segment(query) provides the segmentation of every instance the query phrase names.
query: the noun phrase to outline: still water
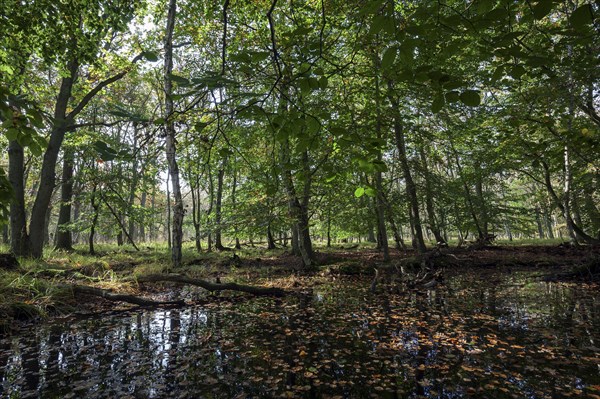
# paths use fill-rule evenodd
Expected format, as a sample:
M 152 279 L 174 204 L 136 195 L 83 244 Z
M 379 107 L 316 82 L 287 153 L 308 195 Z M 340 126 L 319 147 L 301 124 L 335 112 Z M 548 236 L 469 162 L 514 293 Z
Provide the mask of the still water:
M 446 284 L 434 290 L 411 291 L 394 284 L 382 284 L 376 295 L 369 292 L 370 280 L 339 280 L 315 286 L 310 294 L 280 298 L 216 299 L 214 304 L 177 309 L 139 310 L 81 318 L 70 318 L 25 328 L 13 336 L 0 340 L 0 398 L 222 398 L 321 397 L 458 398 L 462 397 L 525 398 L 600 397 L 600 294 L 597 287 L 539 282 L 526 273 L 497 274 L 492 272 L 472 273 L 450 277 Z

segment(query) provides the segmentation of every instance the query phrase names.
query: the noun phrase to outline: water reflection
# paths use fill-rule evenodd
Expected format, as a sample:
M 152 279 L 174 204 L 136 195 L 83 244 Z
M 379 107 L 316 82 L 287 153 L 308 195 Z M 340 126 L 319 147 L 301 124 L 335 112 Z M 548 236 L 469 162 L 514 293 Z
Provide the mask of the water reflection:
M 459 275 L 449 280 L 447 286 L 427 291 L 402 290 L 395 286 L 382 287 L 383 292 L 373 295 L 368 291 L 369 281 L 343 281 L 320 287 L 314 295 L 281 299 L 260 298 L 234 303 L 224 300 L 211 306 L 136 312 L 79 320 L 71 319 L 36 327 L 0 342 L 0 396 L 9 398 L 140 397 L 317 397 L 340 395 L 344 397 L 414 397 L 449 398 L 477 395 L 541 398 L 583 394 L 600 395 L 600 357 L 596 345 L 600 337 L 600 305 L 596 290 L 562 284 L 533 282 L 523 274 L 515 273 L 507 277 Z

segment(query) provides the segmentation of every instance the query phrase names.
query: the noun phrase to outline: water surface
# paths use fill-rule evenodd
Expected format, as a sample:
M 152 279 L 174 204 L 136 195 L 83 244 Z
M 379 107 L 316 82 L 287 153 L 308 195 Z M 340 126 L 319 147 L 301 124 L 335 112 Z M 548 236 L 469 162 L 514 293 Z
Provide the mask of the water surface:
M 376 295 L 369 292 L 370 280 L 343 279 L 316 286 L 311 294 L 284 298 L 250 298 L 242 300 L 219 300 L 209 306 L 192 306 L 181 309 L 138 310 L 117 314 L 106 314 L 80 319 L 69 318 L 31 327 L 0 341 L 0 396 L 10 398 L 150 398 L 367 397 L 419 397 L 438 398 L 481 397 L 534 398 L 581 397 L 600 398 L 600 297 L 593 287 L 536 281 L 526 273 L 468 272 L 451 278 L 436 290 L 414 291 L 392 284 L 381 284 Z

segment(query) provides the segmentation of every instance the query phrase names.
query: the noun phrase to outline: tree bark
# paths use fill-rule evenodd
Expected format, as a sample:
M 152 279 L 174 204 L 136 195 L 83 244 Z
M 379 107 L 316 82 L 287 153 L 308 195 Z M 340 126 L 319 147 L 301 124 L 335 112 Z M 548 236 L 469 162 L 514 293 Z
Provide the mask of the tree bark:
M 398 150 L 398 154 L 405 181 L 407 194 L 411 208 L 415 239 L 416 250 L 421 253 L 426 252 L 426 247 L 423 235 L 416 186 L 412 177 L 406 151 L 406 146 L 402 124 L 400 119 L 399 106 L 398 100 L 390 93 L 389 98 L 393 108 L 394 114 L 394 129 L 396 144 Z M 389 83 L 390 92 L 392 90 L 391 83 Z
M 142 216 L 138 226 L 139 236 L 141 242 L 145 242 L 146 240 L 146 236 L 145 229 L 146 217 Z M 142 192 L 141 196 L 140 205 L 142 211 L 145 211 L 147 199 L 147 193 L 145 189 Z M 141 214 L 144 215 L 146 214 L 144 213 Z
M 217 179 L 217 188 L 215 210 L 215 222 L 216 226 L 215 231 L 215 248 L 220 251 L 228 249 L 223 246 L 222 241 L 222 207 L 223 185 L 224 176 L 226 163 L 228 160 L 224 159 L 220 169 L 218 170 Z
M 72 59 L 68 66 L 69 75 L 62 78 L 60 89 L 55 105 L 54 114 L 54 124 L 51 131 L 48 146 L 45 152 L 40 173 L 40 182 L 32 210 L 29 226 L 30 242 L 30 255 L 35 258 L 41 258 L 43 253 L 44 235 L 44 226 L 48 209 L 55 186 L 55 169 L 59 152 L 67 130 L 73 120 L 67 115 L 69 100 L 72 94 L 72 89 L 77 77 L 79 64 L 76 59 Z
M 382 179 L 383 179 L 381 170 L 377 170 L 375 174 L 376 202 L 377 236 L 379 249 L 383 251 L 383 258 L 384 262 L 388 262 L 390 260 L 388 239 L 385 221 L 385 203 Z M 375 76 L 375 95 L 376 117 L 376 124 L 375 128 L 377 140 L 379 141 L 383 140 L 381 106 L 381 98 L 380 81 L 379 76 Z M 379 147 L 377 150 L 377 160 L 381 163 L 383 163 L 382 151 Z M 379 69 L 382 66 L 378 56 L 375 56 L 375 67 Z
M 433 192 L 431 184 L 431 176 L 429 170 L 427 159 L 425 152 L 423 148 L 419 148 L 419 152 L 423 168 L 425 184 L 425 194 L 426 208 L 428 219 L 429 227 L 435 238 L 437 244 L 446 244 L 446 241 L 442 235 L 438 224 L 436 218 L 434 203 L 433 198 Z
M 24 154 L 22 146 L 16 141 L 11 141 L 8 148 L 9 160 L 9 180 L 13 189 L 15 197 L 10 206 L 11 247 L 11 252 L 17 256 L 25 256 L 29 255 L 30 251 L 29 247 L 30 243 L 26 224 L 25 201 L 25 193 L 24 189 L 25 185 L 24 176 Z
M 196 279 L 181 275 L 175 274 L 155 274 L 153 275 L 140 276 L 135 279 L 139 282 L 162 282 L 162 281 L 179 283 L 184 284 L 198 286 L 212 292 L 216 291 L 231 290 L 249 293 L 258 296 L 262 295 L 283 296 L 287 293 L 282 289 L 274 287 L 263 287 L 251 286 L 234 283 L 212 283 L 206 280 Z
M 61 196 L 61 202 L 57 227 L 56 232 L 55 245 L 56 249 L 66 250 L 69 251 L 73 250 L 71 229 L 69 225 L 71 221 L 71 203 L 73 196 L 73 178 L 74 174 L 73 159 L 73 155 L 71 150 L 67 149 L 64 153 L 62 177 Z
M 150 306 L 173 305 L 182 306 L 186 304 L 183 300 L 173 301 L 155 301 L 132 295 L 126 294 L 113 293 L 110 291 L 98 288 L 78 285 L 58 285 L 57 288 L 69 289 L 75 294 L 87 295 L 101 297 L 110 301 L 126 302 L 141 306 Z
M 544 169 L 544 182 L 547 190 L 555 204 L 563 214 L 567 221 L 567 225 L 571 227 L 575 235 L 581 240 L 589 244 L 596 245 L 600 244 L 600 238 L 597 239 L 585 233 L 579 226 L 575 224 L 570 214 L 565 207 L 565 203 L 568 201 L 561 201 L 554 189 L 551 180 L 550 174 L 549 167 L 546 162 L 542 161 L 542 165 Z M 565 184 L 566 189 L 569 189 L 569 187 Z
M 90 200 L 91 206 L 93 210 L 93 214 L 91 226 L 88 240 L 89 246 L 89 251 L 90 255 L 95 255 L 94 243 L 95 237 L 95 233 L 98 220 L 99 216 L 99 212 L 101 203 L 100 201 L 96 201 L 97 185 L 94 183 L 92 194 Z
M 166 133 L 166 153 L 173 190 L 174 203 L 173 208 L 172 233 L 172 265 L 175 269 L 180 266 L 182 257 L 183 227 L 184 210 L 179 175 L 179 170 L 176 157 L 177 152 L 176 147 L 176 137 L 175 124 L 173 118 L 174 105 L 172 97 L 172 86 L 171 75 L 173 68 L 173 34 L 176 16 L 176 12 L 177 4 L 176 0 L 170 0 L 169 4 L 167 20 L 166 34 L 164 47 L 165 51 L 164 72 L 165 107 Z

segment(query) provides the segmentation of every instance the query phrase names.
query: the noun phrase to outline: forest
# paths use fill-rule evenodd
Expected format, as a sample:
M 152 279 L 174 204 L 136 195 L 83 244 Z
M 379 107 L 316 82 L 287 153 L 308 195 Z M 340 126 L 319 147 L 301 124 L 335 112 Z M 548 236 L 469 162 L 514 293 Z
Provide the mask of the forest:
M 600 398 L 600 98 L 600 2 L 589 0 L 220 0 L 2 0 L 0 10 L 0 398 L 206 397 L 211 398 L 312 397 L 456 398 L 460 397 L 537 398 L 579 397 Z

